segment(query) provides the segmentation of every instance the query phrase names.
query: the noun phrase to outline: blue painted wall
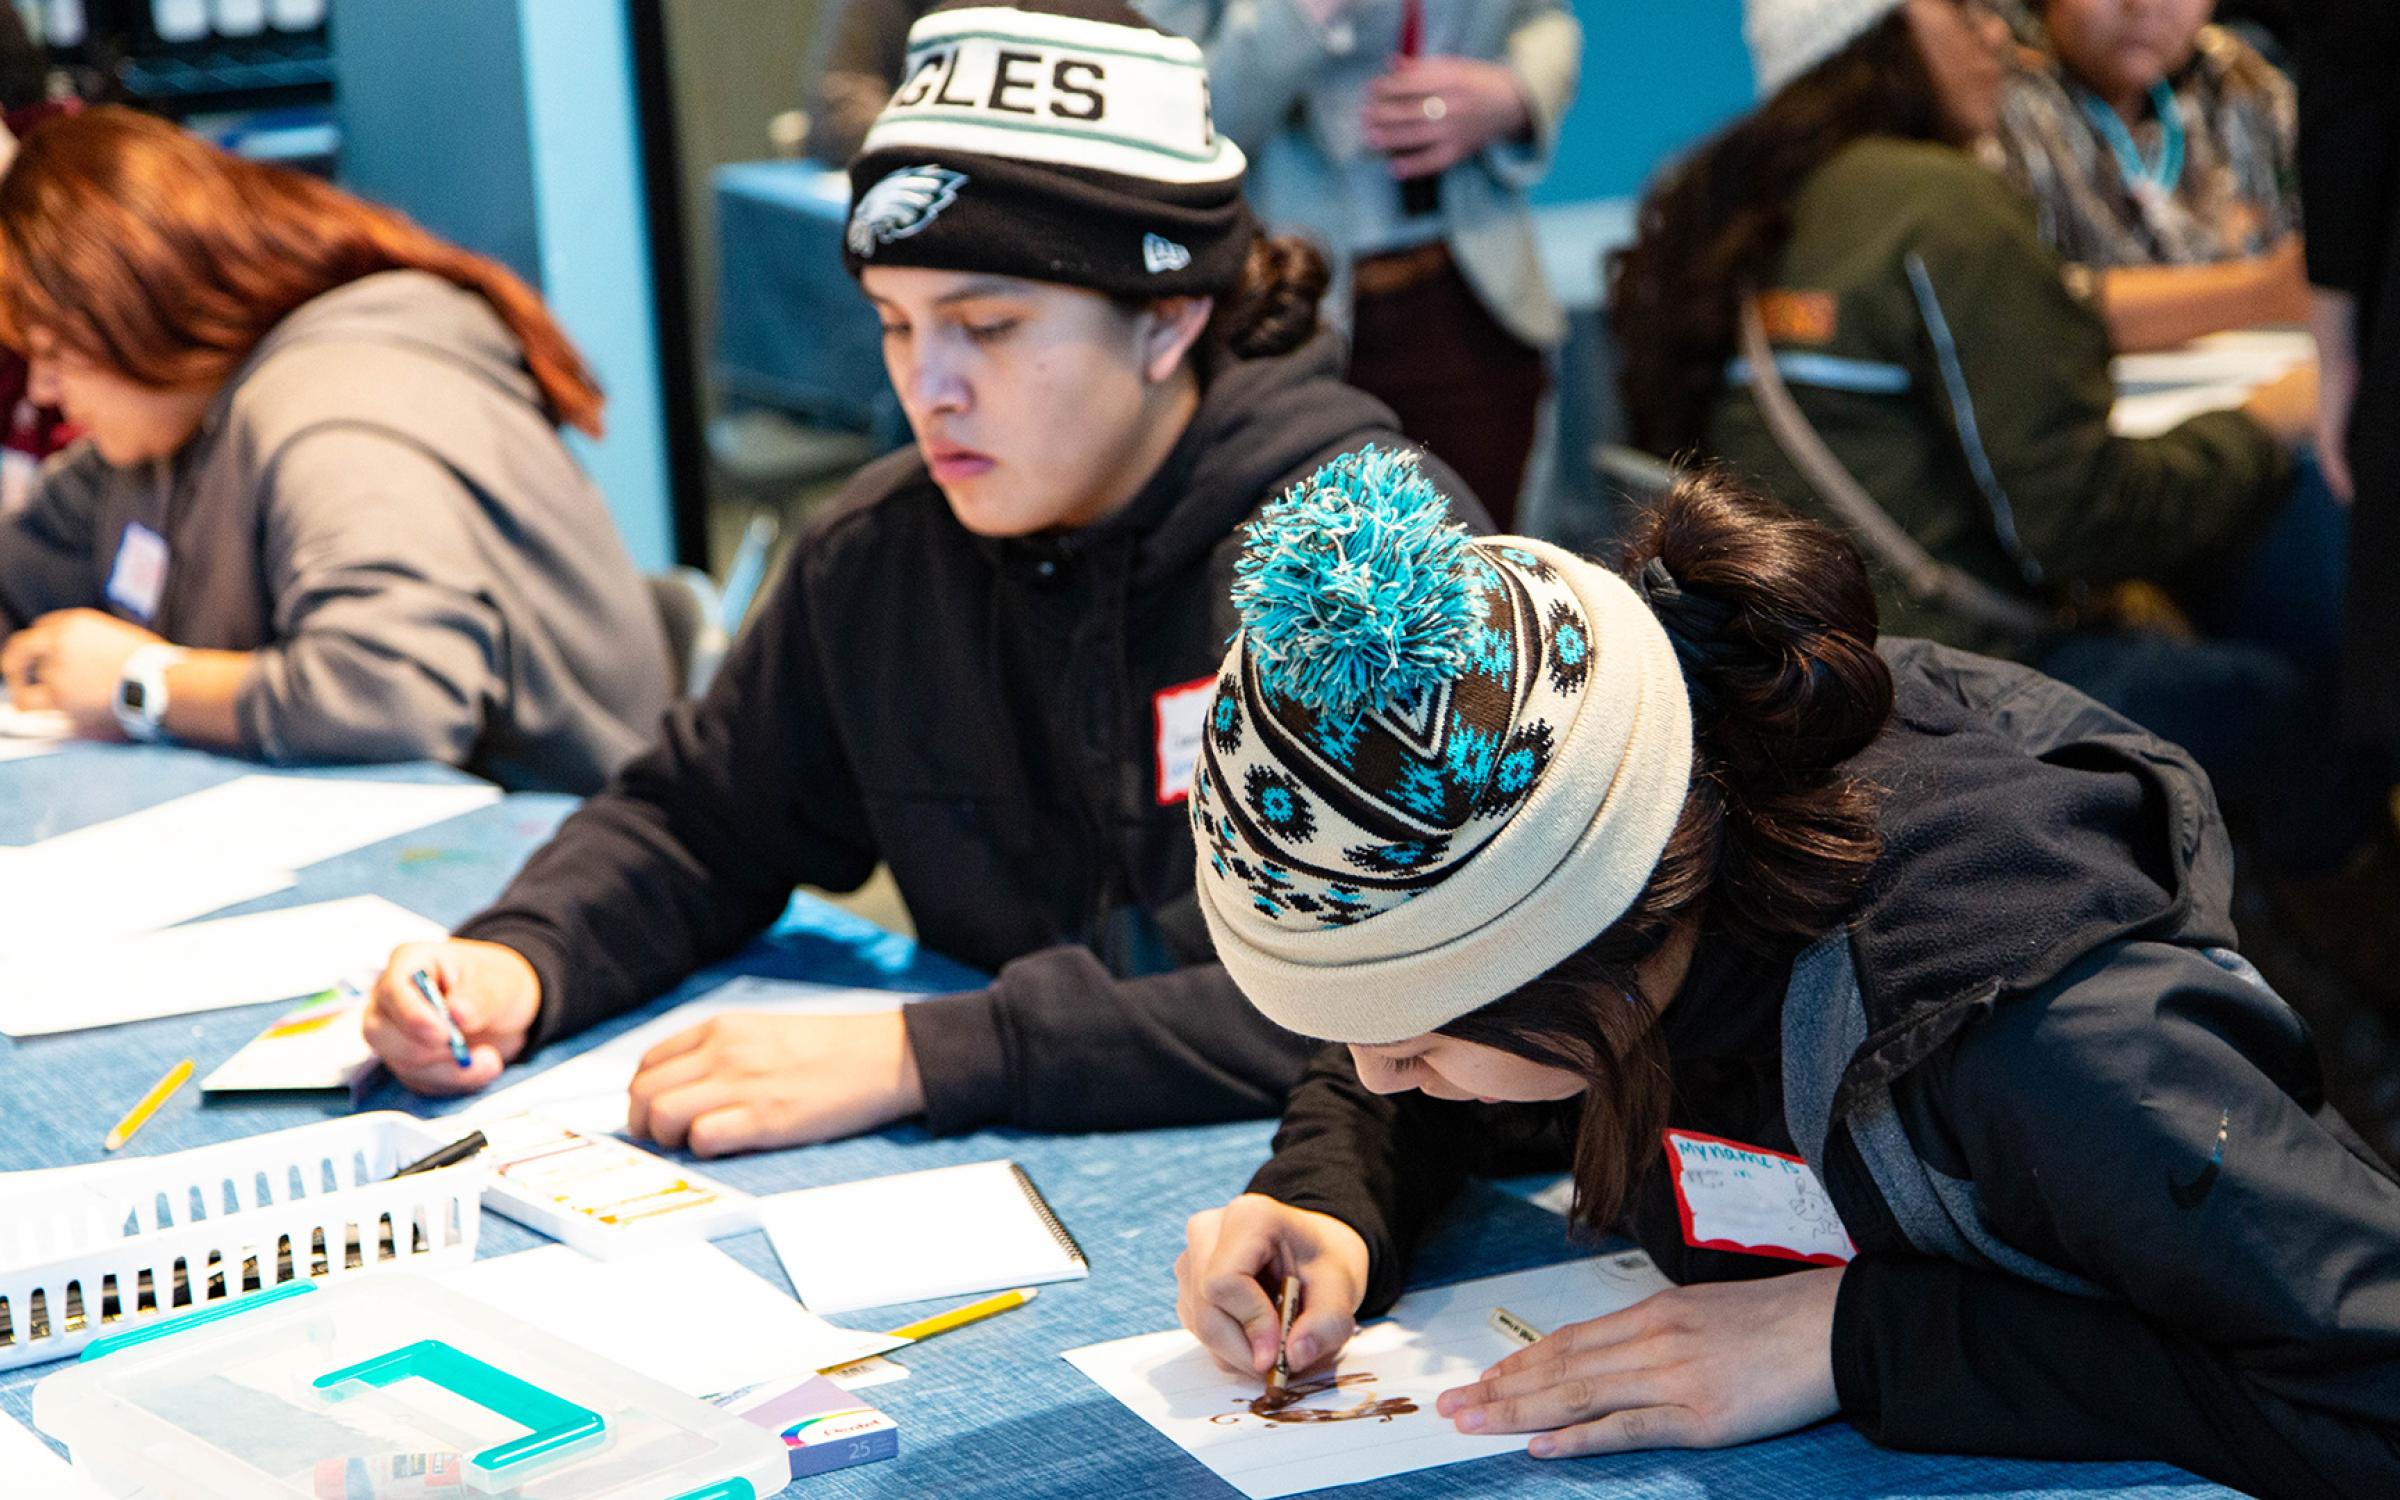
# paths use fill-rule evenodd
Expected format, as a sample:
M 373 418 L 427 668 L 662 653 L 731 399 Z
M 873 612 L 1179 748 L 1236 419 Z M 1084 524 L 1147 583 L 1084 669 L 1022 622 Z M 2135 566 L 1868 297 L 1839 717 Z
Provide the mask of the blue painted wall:
M 1561 150 L 1552 173 L 1533 196 L 1539 203 L 1636 196 L 1660 162 L 1750 105 L 1753 91 L 1751 68 L 1742 40 L 1740 0 L 1573 0 L 1584 30 L 1583 76 L 1577 101 L 1562 126 Z
M 594 444 L 573 433 L 567 439 L 604 494 L 637 565 L 654 570 L 673 562 L 672 512 L 630 50 L 623 4 L 605 0 L 340 0 L 330 11 L 345 187 L 394 206 L 449 239 L 504 261 L 538 288 L 592 366 L 608 396 L 606 440 Z

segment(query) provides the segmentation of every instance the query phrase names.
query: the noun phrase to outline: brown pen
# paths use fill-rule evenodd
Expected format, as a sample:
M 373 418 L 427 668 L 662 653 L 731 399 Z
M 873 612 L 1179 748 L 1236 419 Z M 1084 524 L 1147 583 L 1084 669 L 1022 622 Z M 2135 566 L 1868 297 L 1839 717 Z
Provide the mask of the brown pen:
M 1267 1389 L 1272 1392 L 1281 1390 L 1290 1373 L 1288 1366 L 1287 1349 L 1289 1336 L 1296 1309 L 1299 1291 L 1299 1282 L 1296 1275 L 1286 1274 L 1278 1300 L 1279 1334 L 1277 1357 L 1267 1377 Z

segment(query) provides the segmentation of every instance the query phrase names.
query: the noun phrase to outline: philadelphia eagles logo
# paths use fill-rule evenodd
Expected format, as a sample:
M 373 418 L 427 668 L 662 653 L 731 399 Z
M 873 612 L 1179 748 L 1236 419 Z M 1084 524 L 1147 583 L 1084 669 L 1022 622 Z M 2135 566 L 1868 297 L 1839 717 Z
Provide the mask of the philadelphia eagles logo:
M 863 258 L 873 256 L 876 246 L 912 236 L 924 230 L 955 198 L 958 191 L 968 180 L 965 174 L 929 164 L 895 170 L 871 187 L 854 207 L 845 236 L 851 252 Z

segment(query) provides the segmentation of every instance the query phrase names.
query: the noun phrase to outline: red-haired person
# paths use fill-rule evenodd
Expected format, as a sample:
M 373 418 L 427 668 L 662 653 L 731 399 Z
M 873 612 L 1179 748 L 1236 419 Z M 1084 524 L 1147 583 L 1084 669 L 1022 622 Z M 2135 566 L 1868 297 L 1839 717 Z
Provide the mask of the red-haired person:
M 562 423 L 598 435 L 603 399 L 582 359 L 533 291 L 504 268 L 313 178 L 231 156 L 160 120 L 101 107 L 32 129 L 0 185 L 0 338 L 30 356 L 32 398 L 60 406 L 89 439 L 50 466 L 29 506 L 0 525 L 0 667 L 17 707 L 59 709 L 89 738 L 169 739 L 285 763 L 442 759 L 514 788 L 591 791 L 648 739 L 672 692 L 665 633 L 597 491 L 561 441 Z

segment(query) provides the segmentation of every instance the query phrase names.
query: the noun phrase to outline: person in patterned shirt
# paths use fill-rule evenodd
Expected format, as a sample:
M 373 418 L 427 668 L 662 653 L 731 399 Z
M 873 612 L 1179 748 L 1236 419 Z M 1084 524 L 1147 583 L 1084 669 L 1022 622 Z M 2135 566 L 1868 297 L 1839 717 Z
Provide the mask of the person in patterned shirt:
M 2220 329 L 2302 321 L 2307 315 L 2296 166 L 2296 109 L 2293 85 L 2246 43 L 2210 21 L 2211 0 L 2035 0 L 2014 18 L 2025 46 L 2008 89 L 1996 148 L 2007 173 L 2035 198 L 2043 236 L 2080 276 L 2091 276 L 2118 349 L 2162 349 Z

